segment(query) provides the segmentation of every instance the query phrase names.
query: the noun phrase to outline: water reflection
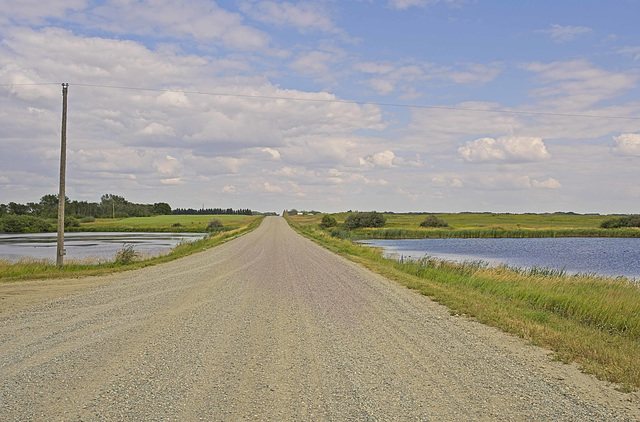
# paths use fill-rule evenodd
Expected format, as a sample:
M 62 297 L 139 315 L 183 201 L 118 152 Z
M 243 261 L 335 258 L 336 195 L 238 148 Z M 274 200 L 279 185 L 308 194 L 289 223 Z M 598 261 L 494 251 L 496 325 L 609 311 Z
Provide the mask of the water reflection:
M 158 254 L 168 252 L 181 242 L 190 242 L 208 235 L 199 233 L 139 233 L 106 232 L 102 233 L 65 233 L 65 240 L 66 258 L 79 259 L 90 257 L 95 257 L 103 259 L 113 258 L 117 251 L 121 250 L 125 244 L 132 245 L 136 251 L 145 254 Z M 0 234 L 0 258 L 15 260 L 24 257 L 29 257 L 41 259 L 55 259 L 57 246 L 57 233 L 39 233 L 37 234 Z
M 483 260 L 492 263 L 501 263 L 524 267 L 548 267 L 558 269 L 564 269 L 569 273 L 593 273 L 609 276 L 622 276 L 636 278 L 640 277 L 640 238 L 500 238 L 498 239 L 372 239 L 361 242 L 372 246 L 381 247 L 389 254 L 396 254 L 414 258 L 420 258 L 426 255 L 445 259 L 461 261 L 468 260 Z

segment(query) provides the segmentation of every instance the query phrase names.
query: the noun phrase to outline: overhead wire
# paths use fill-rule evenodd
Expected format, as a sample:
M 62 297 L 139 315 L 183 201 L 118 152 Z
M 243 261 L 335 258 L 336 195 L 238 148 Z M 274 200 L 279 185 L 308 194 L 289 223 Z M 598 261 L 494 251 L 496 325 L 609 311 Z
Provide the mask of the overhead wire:
M 467 107 L 444 106 L 401 103 L 392 103 L 368 101 L 313 98 L 303 98 L 282 96 L 266 95 L 258 95 L 216 92 L 172 89 L 150 88 L 111 85 L 76 83 L 72 83 L 73 86 L 89 87 L 107 89 L 113 89 L 156 92 L 165 92 L 189 94 L 194 95 L 205 95 L 257 99 L 281 100 L 305 102 L 350 104 L 363 105 L 371 105 L 383 107 L 392 107 L 416 109 L 442 110 L 455 111 L 466 111 L 473 112 L 539 116 L 562 117 L 589 118 L 605 119 L 628 120 L 640 120 L 640 117 L 591 114 L 525 111 L 502 109 L 490 109 Z M 53 81 L 53 83 L 0 84 L 3 87 L 12 86 L 47 85 L 60 84 Z

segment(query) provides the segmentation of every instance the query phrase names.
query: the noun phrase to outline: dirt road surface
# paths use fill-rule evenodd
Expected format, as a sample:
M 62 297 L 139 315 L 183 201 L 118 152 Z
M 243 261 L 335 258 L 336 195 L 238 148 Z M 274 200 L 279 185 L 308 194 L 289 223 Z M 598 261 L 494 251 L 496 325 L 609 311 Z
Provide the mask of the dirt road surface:
M 640 420 L 638 395 L 617 392 L 613 387 L 581 373 L 573 366 L 552 361 L 545 351 L 464 318 L 451 316 L 444 307 L 332 254 L 292 231 L 281 217 L 271 217 L 254 232 L 210 250 L 155 267 L 103 277 L 0 284 L 0 421 L 104 420 L 319 421 L 461 421 L 480 420 L 591 421 Z

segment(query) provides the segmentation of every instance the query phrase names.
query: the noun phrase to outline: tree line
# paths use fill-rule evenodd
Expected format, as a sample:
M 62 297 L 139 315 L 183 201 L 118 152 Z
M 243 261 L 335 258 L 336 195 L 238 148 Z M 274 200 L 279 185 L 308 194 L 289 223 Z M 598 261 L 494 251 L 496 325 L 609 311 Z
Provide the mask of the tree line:
M 156 215 L 170 215 L 172 210 L 169 204 L 161 202 L 150 204 L 139 204 L 128 201 L 122 196 L 111 194 L 104 194 L 99 202 L 94 202 L 71 200 L 65 196 L 65 216 L 81 219 L 86 217 L 97 218 L 112 218 L 145 217 Z M 43 218 L 57 218 L 58 210 L 58 195 L 50 194 L 42 197 L 39 202 L 31 202 L 24 204 L 12 202 L 5 204 L 0 204 L 0 218 L 12 215 L 18 216 L 25 215 Z
M 250 209 L 239 209 L 235 210 L 231 208 L 224 209 L 220 208 L 203 208 L 198 210 L 191 208 L 186 209 L 184 208 L 175 208 L 170 214 L 177 215 L 253 215 L 253 211 Z

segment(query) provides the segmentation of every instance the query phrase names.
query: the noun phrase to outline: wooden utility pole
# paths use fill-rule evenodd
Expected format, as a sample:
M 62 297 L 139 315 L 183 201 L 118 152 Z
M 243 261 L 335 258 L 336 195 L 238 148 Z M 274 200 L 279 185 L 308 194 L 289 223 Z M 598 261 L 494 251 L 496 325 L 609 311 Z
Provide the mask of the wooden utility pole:
M 66 155 L 66 131 L 67 109 L 67 95 L 68 83 L 62 83 L 62 90 L 63 99 L 62 112 L 61 146 L 60 165 L 60 179 L 58 201 L 58 226 L 57 249 L 57 256 L 56 263 L 59 267 L 63 265 L 64 256 L 66 252 L 64 248 L 64 228 L 65 206 L 66 195 L 65 192 Z

